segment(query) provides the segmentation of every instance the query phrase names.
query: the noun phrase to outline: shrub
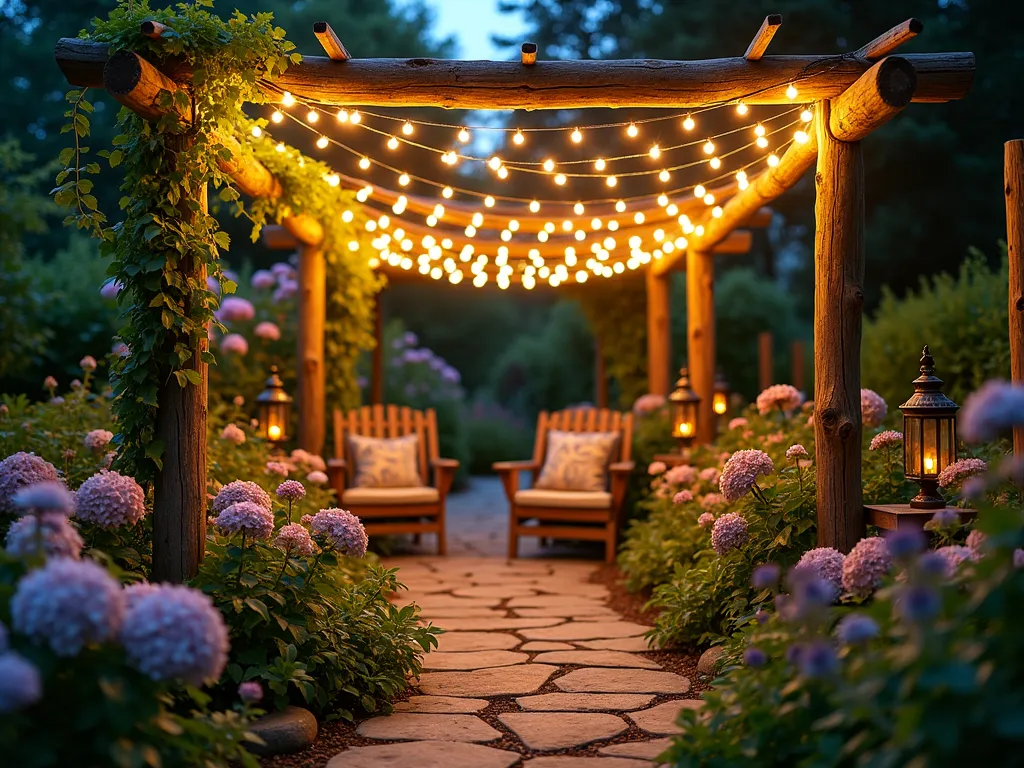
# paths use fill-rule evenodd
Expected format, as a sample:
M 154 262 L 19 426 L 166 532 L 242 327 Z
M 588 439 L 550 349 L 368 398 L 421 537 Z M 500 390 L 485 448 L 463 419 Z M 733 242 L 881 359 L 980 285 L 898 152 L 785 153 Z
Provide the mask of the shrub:
M 478 400 L 469 409 L 466 419 L 468 450 L 470 458 L 469 469 L 470 474 L 491 474 L 493 462 L 528 459 L 532 455 L 535 433 L 534 425 L 516 417 L 507 410 L 498 405 Z

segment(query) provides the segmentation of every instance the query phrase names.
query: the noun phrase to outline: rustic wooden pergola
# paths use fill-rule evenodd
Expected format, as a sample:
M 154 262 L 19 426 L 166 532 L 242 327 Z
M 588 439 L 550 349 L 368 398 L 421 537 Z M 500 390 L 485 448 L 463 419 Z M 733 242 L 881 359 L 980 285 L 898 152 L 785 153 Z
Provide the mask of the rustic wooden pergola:
M 434 107 L 463 109 L 700 108 L 741 101 L 751 106 L 792 103 L 786 89 L 797 84 L 802 100 L 817 102 L 809 142 L 792 144 L 776 166 L 751 179 L 745 189 L 729 188 L 719 216 L 705 215 L 686 248 L 651 263 L 647 273 L 649 378 L 651 392 L 668 394 L 670 381 L 669 273 L 683 266 L 687 273 L 688 354 L 693 386 L 703 401 L 698 438 L 711 440 L 715 345 L 713 254 L 816 163 L 815 308 L 815 414 L 819 544 L 847 551 L 864 532 L 861 482 L 860 349 L 864 270 L 864 176 L 860 141 L 911 102 L 938 103 L 964 98 L 975 74 L 973 53 L 889 55 L 922 30 L 919 22 L 910 19 L 848 55 L 764 55 L 782 17 L 768 16 L 743 56 L 699 61 L 536 61 L 536 47 L 525 46 L 521 62 L 353 59 L 328 26 L 321 22 L 314 28 L 329 57 L 306 57 L 264 87 L 271 101 L 286 91 L 303 101 L 332 106 Z M 156 485 L 154 576 L 181 580 L 194 572 L 202 554 L 206 472 L 191 456 L 206 433 L 205 385 L 174 394 L 172 415 L 157 426 L 168 453 Z M 299 245 L 301 421 L 305 446 L 322 445 L 325 426 L 323 344 L 326 275 L 321 223 L 300 211 L 284 215 L 281 224 Z M 163 115 L 158 99 L 162 91 L 176 92 L 190 74 L 180 67 L 163 72 L 136 54 L 123 51 L 110 55 L 106 45 L 66 37 L 56 44 L 56 59 L 71 85 L 104 88 L 118 101 L 150 120 Z M 270 171 L 251 156 L 240 152 L 219 164 L 242 192 L 253 197 L 280 198 L 283 187 Z M 159 38 L 161 25 L 147 21 L 141 33 Z M 225 146 L 241 147 L 239 137 L 221 136 Z M 197 355 L 196 367 L 205 381 L 206 372 Z

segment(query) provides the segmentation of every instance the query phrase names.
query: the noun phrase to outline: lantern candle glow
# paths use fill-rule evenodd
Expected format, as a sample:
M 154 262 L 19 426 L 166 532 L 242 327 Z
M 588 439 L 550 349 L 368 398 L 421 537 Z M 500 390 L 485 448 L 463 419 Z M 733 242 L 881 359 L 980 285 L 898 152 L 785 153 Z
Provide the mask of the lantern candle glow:
M 691 388 L 687 369 L 682 367 L 675 389 L 668 397 L 672 405 L 672 413 L 673 435 L 682 447 L 689 446 L 694 439 L 700 398 Z
M 259 432 L 269 442 L 277 446 L 288 439 L 287 428 L 289 420 L 292 401 L 292 397 L 284 390 L 283 383 L 279 376 L 277 366 L 272 366 L 270 377 L 266 380 L 265 389 L 257 396 Z

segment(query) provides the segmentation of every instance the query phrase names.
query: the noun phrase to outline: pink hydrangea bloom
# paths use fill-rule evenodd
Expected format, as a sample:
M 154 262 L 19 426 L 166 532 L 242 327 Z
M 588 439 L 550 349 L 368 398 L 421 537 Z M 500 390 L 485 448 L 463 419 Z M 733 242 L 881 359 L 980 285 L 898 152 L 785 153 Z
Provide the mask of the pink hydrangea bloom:
M 244 431 L 236 425 L 232 423 L 228 423 L 222 430 L 220 435 L 220 439 L 230 442 L 236 445 L 242 445 L 246 440 L 246 436 Z
M 880 537 L 864 538 L 857 543 L 846 557 L 843 566 L 842 586 L 847 591 L 859 597 L 867 597 L 878 587 L 891 566 L 892 560 L 886 540 Z
M 805 447 L 800 444 L 795 444 L 786 450 L 786 458 L 794 460 L 810 456 L 809 455 Z
M 292 468 L 288 463 L 279 461 L 267 461 L 265 467 L 265 474 L 275 474 L 283 477 L 287 477 Z
M 651 393 L 647 393 L 637 398 L 633 405 L 633 412 L 638 415 L 646 415 L 658 410 L 665 405 L 666 399 L 663 395 Z
M 91 450 L 96 451 L 101 451 L 110 443 L 114 436 L 111 431 L 100 429 L 89 431 L 85 436 L 84 441 L 84 445 Z
M 256 337 L 270 341 L 278 341 L 281 337 L 281 332 L 278 326 L 274 322 L 264 321 L 256 325 L 253 332 Z
M 718 486 L 727 501 L 736 501 L 751 491 L 758 476 L 774 473 L 774 466 L 770 456 L 759 450 L 752 449 L 736 451 L 730 458 L 723 469 Z
M 718 507 L 724 505 L 726 501 L 725 497 L 717 493 L 708 493 L 701 498 L 700 503 L 702 508 L 706 510 L 713 510 Z
M 834 587 L 833 601 L 839 595 L 842 587 L 843 569 L 845 557 L 842 553 L 832 547 L 819 547 L 810 550 L 804 554 L 794 568 L 804 570 L 827 582 Z
M 97 366 L 97 362 L 95 358 L 89 355 L 85 355 L 80 361 L 80 366 L 84 371 L 89 372 L 96 370 Z
M 239 502 L 224 509 L 216 518 L 216 526 L 227 535 L 243 534 L 252 539 L 265 540 L 269 538 L 274 528 L 274 521 L 273 514 L 261 505 L 250 502 Z
M 317 470 L 325 473 L 327 466 L 323 458 L 313 453 L 300 449 L 294 449 L 289 456 L 291 462 L 300 468 L 307 471 Z
M 219 312 L 220 320 L 227 322 L 250 321 L 255 317 L 255 310 L 251 302 L 243 298 L 235 296 L 230 296 L 222 300 Z
M 803 398 L 799 391 L 791 385 L 785 384 L 777 384 L 769 387 L 761 392 L 756 399 L 756 405 L 760 414 L 765 415 L 775 410 L 779 410 L 785 412 L 792 411 L 801 406 Z
M 674 504 L 681 504 L 688 503 L 693 501 L 693 494 L 688 490 L 682 490 L 674 495 L 673 500 Z
M 987 472 L 988 466 L 985 461 L 975 458 L 964 458 L 944 468 L 938 476 L 938 485 L 943 488 L 949 488 L 961 485 L 966 479 Z
M 126 607 L 121 585 L 101 566 L 90 560 L 77 561 L 69 558 L 52 558 L 41 568 L 29 572 L 18 583 L 10 605 L 14 629 L 34 640 L 47 644 L 56 655 L 65 657 L 74 656 L 87 644 L 114 639 L 121 626 Z
M 884 448 L 893 447 L 902 445 L 904 437 L 902 433 L 894 430 L 886 430 L 874 436 L 870 442 L 869 449 L 875 451 Z
M 45 378 L 43 384 L 44 389 L 54 390 L 58 385 L 56 378 L 51 375 Z
M 33 454 L 24 452 L 17 452 L 0 461 L 0 511 L 15 512 L 14 496 L 19 490 L 35 484 L 48 481 L 59 482 L 59 474 L 53 465 L 41 458 Z
M 747 419 L 743 417 L 737 417 L 730 420 L 728 424 L 728 429 L 731 430 L 738 429 L 742 427 L 746 427 L 749 423 Z
M 727 513 L 714 520 L 711 536 L 711 543 L 714 550 L 720 555 L 724 555 L 734 549 L 742 548 L 748 542 L 748 531 L 747 520 L 737 513 Z
M 106 529 L 135 524 L 145 516 L 146 511 L 144 490 L 134 479 L 109 470 L 103 470 L 87 479 L 79 488 L 76 495 L 76 517 Z
M 698 476 L 701 481 L 716 484 L 718 483 L 720 476 L 719 470 L 715 467 L 707 467 L 699 472 Z
M 235 333 L 228 333 L 221 341 L 220 346 L 222 351 L 227 354 L 237 354 L 243 356 L 247 354 L 249 349 L 247 340 L 241 334 Z
M 228 507 L 241 502 L 248 502 L 257 504 L 268 511 L 272 510 L 272 501 L 268 493 L 261 487 L 255 483 L 249 481 L 235 480 L 222 487 L 213 501 L 212 510 L 215 516 Z
M 709 512 L 704 512 L 699 516 L 698 521 L 698 525 L 703 528 L 705 528 L 711 525 L 715 522 L 715 518 L 713 514 Z
M 779 431 L 768 435 L 765 439 L 766 443 L 771 444 L 779 444 L 785 440 L 785 436 L 783 432 Z
M 262 290 L 266 290 L 274 287 L 276 283 L 276 279 L 273 273 L 268 270 L 261 269 L 254 272 L 251 278 L 251 284 L 254 289 Z
M 968 535 L 966 541 L 966 546 L 970 549 L 972 553 L 976 554 L 980 553 L 984 545 L 986 538 L 986 534 L 980 530 L 976 529 L 972 529 Z
M 222 615 L 210 598 L 198 590 L 180 585 L 155 585 L 133 599 L 125 616 L 120 636 L 129 664 L 153 680 L 178 680 L 197 686 L 218 679 L 226 666 L 229 647 L 228 631 Z
M 697 479 L 697 472 L 696 468 L 689 465 L 677 465 L 667 470 L 664 475 L 664 481 L 669 484 L 674 485 L 688 485 L 694 483 Z
M 654 461 L 649 464 L 648 469 L 648 474 L 652 476 L 659 475 L 665 472 L 667 468 L 665 462 L 659 461 Z
M 276 495 L 281 498 L 290 501 L 295 501 L 303 498 L 306 494 L 305 488 L 298 482 L 294 480 L 286 480 L 277 487 L 276 491 Z
M 46 513 L 25 515 L 11 523 L 5 539 L 5 548 L 8 554 L 18 557 L 28 557 L 36 554 L 38 544 L 41 540 L 43 552 L 47 558 L 56 557 L 79 559 L 84 543 L 77 530 L 64 514 L 56 512 L 44 512 Z M 37 535 L 37 529 L 41 522 L 41 530 Z
M 277 548 L 291 555 L 308 556 L 314 554 L 315 546 L 309 532 L 303 525 L 293 523 L 284 526 L 280 529 L 275 539 L 274 544 Z
M 335 508 L 321 510 L 311 518 L 310 525 L 313 534 L 333 544 L 336 550 L 342 554 L 358 557 L 364 556 L 367 550 L 368 538 L 363 525 L 356 516 L 346 510 Z
M 955 575 L 958 568 L 965 560 L 973 559 L 973 553 L 967 546 L 951 545 L 940 548 L 934 551 L 945 559 L 946 566 L 946 570 L 945 574 L 948 579 Z
M 887 413 L 887 405 L 884 399 L 873 390 L 862 388 L 860 392 L 862 422 L 864 427 L 872 428 L 880 425 L 883 421 Z
M 317 485 L 323 485 L 327 483 L 329 479 L 325 472 L 315 470 L 306 474 L 306 480 L 311 483 Z

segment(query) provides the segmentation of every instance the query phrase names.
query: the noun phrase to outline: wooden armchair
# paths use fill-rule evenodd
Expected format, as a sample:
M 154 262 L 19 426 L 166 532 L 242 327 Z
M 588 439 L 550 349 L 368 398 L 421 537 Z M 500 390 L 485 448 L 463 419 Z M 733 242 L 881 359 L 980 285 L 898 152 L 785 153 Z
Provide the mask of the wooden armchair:
M 413 533 L 417 538 L 423 533 L 436 533 L 438 555 L 446 555 L 445 512 L 446 497 L 459 465 L 457 460 L 439 458 L 437 425 L 435 410 L 417 411 L 406 407 L 374 405 L 366 406 L 343 415 L 339 409 L 333 410 L 335 457 L 328 461 L 328 473 L 341 505 L 361 519 L 369 535 Z M 393 438 L 414 434 L 418 436 L 418 460 L 420 478 L 429 485 L 395 488 L 351 487 L 356 469 L 350 457 L 348 434 L 380 438 Z
M 632 413 L 621 413 L 605 409 L 576 409 L 549 413 L 544 411 L 539 415 L 533 459 L 528 461 L 498 462 L 492 466 L 501 477 L 510 507 L 509 558 L 518 557 L 518 537 L 524 536 L 605 541 L 605 561 L 613 563 L 629 478 L 635 464 L 630 460 L 633 422 Z M 619 432 L 621 436 L 608 470 L 609 482 L 606 492 L 519 489 L 519 471 L 529 470 L 535 482 L 546 459 L 547 437 L 550 430 L 578 432 Z M 535 526 L 525 523 L 536 520 Z

